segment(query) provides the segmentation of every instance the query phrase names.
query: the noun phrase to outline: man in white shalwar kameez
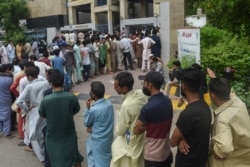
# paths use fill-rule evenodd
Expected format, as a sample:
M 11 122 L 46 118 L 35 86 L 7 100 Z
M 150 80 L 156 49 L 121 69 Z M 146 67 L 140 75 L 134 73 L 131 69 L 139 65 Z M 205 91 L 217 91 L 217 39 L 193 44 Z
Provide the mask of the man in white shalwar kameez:
M 46 123 L 45 119 L 40 117 L 38 111 L 41 102 L 44 96 L 44 92 L 49 88 L 49 83 L 44 79 L 38 78 L 39 71 L 38 67 L 30 67 L 25 70 L 26 76 L 28 80 L 30 82 L 25 88 L 20 95 L 16 101 L 17 106 L 19 107 L 29 115 L 29 138 L 34 152 L 40 161 L 43 162 L 44 160 L 44 145 L 42 129 L 43 129 Z
M 149 57 L 151 54 L 151 47 L 154 43 L 155 45 L 155 41 L 148 37 L 148 33 L 146 33 L 145 36 L 145 38 L 138 42 L 138 44 L 142 44 L 143 46 L 142 61 L 142 70 L 145 72 L 150 69 L 150 64 Z
M 145 135 L 143 134 L 138 135 L 134 135 L 133 130 L 136 121 L 140 113 L 141 108 L 148 102 L 148 98 L 143 94 L 141 89 L 137 90 L 133 90 L 134 79 L 131 73 L 126 71 L 127 72 L 122 72 L 116 75 L 115 79 L 114 88 L 118 94 L 124 94 L 123 101 L 119 113 L 118 121 L 115 130 L 117 137 L 112 144 L 112 158 L 110 167 L 144 167 L 143 148 Z
M 0 43 L 0 57 L 1 61 L 0 59 L 0 64 L 8 64 L 9 62 L 7 50 L 5 46 L 1 41 Z

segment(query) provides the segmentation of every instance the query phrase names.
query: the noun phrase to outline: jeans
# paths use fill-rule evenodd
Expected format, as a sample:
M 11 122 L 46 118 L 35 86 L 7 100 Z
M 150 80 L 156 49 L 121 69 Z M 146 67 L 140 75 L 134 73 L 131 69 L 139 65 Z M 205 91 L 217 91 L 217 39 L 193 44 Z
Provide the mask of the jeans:
M 87 81 L 89 77 L 90 71 L 90 64 L 88 65 L 83 65 L 83 69 L 82 74 L 85 82 L 86 81 Z
M 72 81 L 73 68 L 66 68 L 66 73 L 68 74 L 66 74 L 68 77 L 70 81 L 70 84 L 74 83 Z
M 124 52 L 123 54 L 124 58 L 123 56 L 123 61 L 125 68 L 126 71 L 128 69 L 127 65 L 127 61 L 128 59 L 129 67 L 132 71 L 134 68 L 133 67 L 132 60 L 130 52 Z
M 66 74 L 64 74 L 64 90 L 68 92 L 70 90 L 71 86 L 71 82 L 69 76 Z

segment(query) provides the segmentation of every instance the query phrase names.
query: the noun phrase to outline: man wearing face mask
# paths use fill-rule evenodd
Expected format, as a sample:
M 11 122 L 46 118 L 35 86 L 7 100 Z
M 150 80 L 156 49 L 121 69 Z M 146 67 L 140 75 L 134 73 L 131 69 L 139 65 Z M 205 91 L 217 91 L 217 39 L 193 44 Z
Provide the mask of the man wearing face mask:
M 187 99 L 188 103 L 187 107 L 181 112 L 176 124 L 176 127 L 171 137 L 170 141 L 170 145 L 173 147 L 178 146 L 178 150 L 176 156 L 175 167 L 206 167 L 207 160 L 208 156 L 208 152 L 210 135 L 211 119 L 211 112 L 209 107 L 204 101 L 200 99 L 199 93 L 202 80 L 202 74 L 199 70 L 192 68 L 188 68 L 182 70 L 178 72 L 179 77 L 181 81 L 181 93 L 183 97 Z
M 111 102 L 104 98 L 105 88 L 103 84 L 99 81 L 95 81 L 91 83 L 90 98 L 86 101 L 86 105 L 87 109 L 84 112 L 84 124 L 87 128 L 87 132 L 91 134 L 88 139 L 86 144 L 87 154 L 87 161 L 89 167 L 109 167 L 112 156 L 111 153 L 111 146 L 113 139 L 114 114 L 113 106 Z M 94 103 L 91 105 L 92 101 Z
M 171 126 L 173 115 L 173 109 L 171 101 L 167 96 L 164 96 L 162 92 L 160 92 L 161 85 L 164 83 L 164 79 L 162 75 L 158 72 L 154 71 L 149 71 L 146 75 L 139 78 L 144 80 L 143 87 L 143 93 L 148 96 L 151 96 L 147 104 L 145 104 L 141 110 L 139 117 L 135 125 L 134 130 L 134 134 L 138 135 L 142 133 L 146 132 L 146 136 L 144 148 L 144 163 L 145 167 L 170 167 L 172 162 L 172 154 L 170 148 L 169 142 L 169 138 Z

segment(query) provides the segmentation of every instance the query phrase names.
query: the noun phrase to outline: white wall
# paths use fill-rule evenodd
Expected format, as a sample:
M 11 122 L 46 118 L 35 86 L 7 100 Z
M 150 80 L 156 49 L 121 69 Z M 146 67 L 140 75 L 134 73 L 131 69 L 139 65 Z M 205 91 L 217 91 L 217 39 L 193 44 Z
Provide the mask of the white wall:
M 170 10 L 170 6 L 169 2 L 163 2 L 161 3 L 160 4 L 160 15 L 158 19 L 160 20 L 160 37 L 162 46 L 161 55 L 162 59 L 165 65 L 169 60 L 170 58 L 170 14 L 169 16 Z
M 60 35 L 60 30 L 56 28 L 52 27 L 54 28 L 47 28 L 47 44 L 51 43 L 53 38 L 57 35 Z
M 187 16 L 185 19 L 187 25 L 194 27 L 201 27 L 205 26 L 207 22 L 206 15 L 195 15 L 193 16 Z

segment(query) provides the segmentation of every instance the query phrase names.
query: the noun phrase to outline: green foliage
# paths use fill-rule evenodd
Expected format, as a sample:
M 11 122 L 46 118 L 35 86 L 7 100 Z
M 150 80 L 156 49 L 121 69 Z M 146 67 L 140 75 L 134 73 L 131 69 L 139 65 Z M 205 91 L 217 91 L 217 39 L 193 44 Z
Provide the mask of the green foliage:
M 181 60 L 181 67 L 184 68 L 191 67 L 192 65 L 193 63 L 194 65 L 196 58 L 195 60 L 195 56 L 186 55 L 182 57 Z
M 210 24 L 220 29 L 222 29 L 227 30 L 236 34 L 240 34 L 240 28 L 242 25 L 245 26 L 246 31 L 246 35 L 250 36 L 250 20 L 249 22 L 250 14 L 250 1 L 248 0 L 187 0 L 186 3 L 186 14 L 188 15 L 192 15 L 196 14 L 197 7 L 198 8 L 202 8 L 204 12 L 207 16 Z
M 204 0 L 185 0 L 186 6 L 186 15 L 196 15 L 197 11 L 197 8 L 201 8 L 203 6 Z
M 195 59 L 196 60 L 194 56 L 191 56 L 187 55 L 183 57 L 182 57 L 180 61 L 181 65 L 181 69 L 182 68 L 192 67 L 190 66 L 195 63 Z M 180 59 L 174 58 L 170 58 L 170 59 L 167 64 L 166 66 L 169 68 L 172 68 L 174 60 L 175 61 Z
M 218 29 L 210 26 L 208 26 L 201 29 L 201 62 L 202 66 L 206 68 L 208 67 L 215 71 L 218 76 L 223 76 L 223 72 L 225 67 L 231 66 L 235 68 L 234 77 L 231 82 L 234 90 L 239 97 L 250 106 L 250 98 L 249 93 L 250 87 L 249 88 L 250 79 L 245 79 L 250 77 L 250 48 L 249 37 L 245 36 L 244 26 L 241 30 L 241 36 L 232 34 L 225 30 Z
M 19 0 L 0 0 L 0 22 L 0 26 L 6 33 L 6 39 L 9 40 L 13 39 L 16 43 L 16 40 L 24 40 L 25 36 L 24 35 L 24 31 L 23 27 L 20 26 L 19 20 L 24 19 L 25 19 L 29 16 L 29 12 L 25 1 Z
M 172 56 L 166 65 L 168 68 L 172 68 L 173 64 L 174 61 L 179 60 L 177 58 L 173 57 Z

